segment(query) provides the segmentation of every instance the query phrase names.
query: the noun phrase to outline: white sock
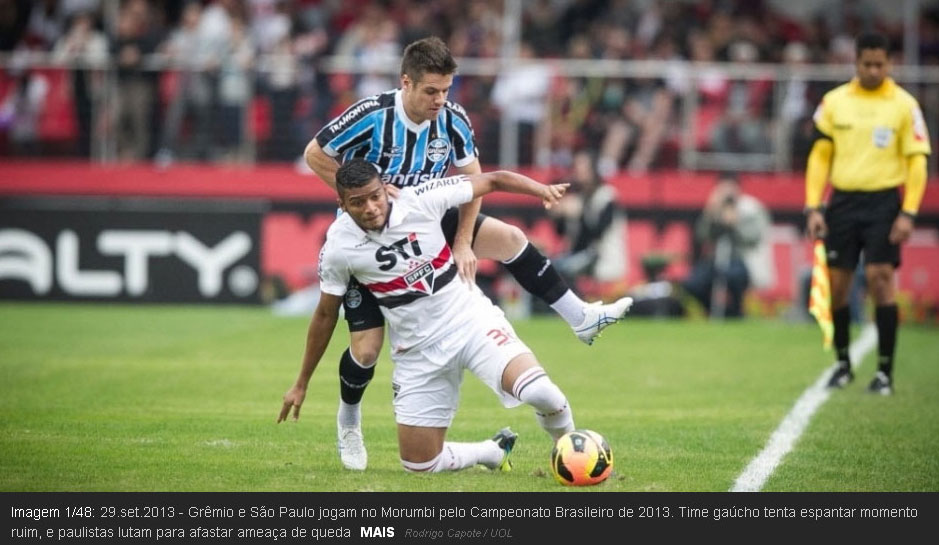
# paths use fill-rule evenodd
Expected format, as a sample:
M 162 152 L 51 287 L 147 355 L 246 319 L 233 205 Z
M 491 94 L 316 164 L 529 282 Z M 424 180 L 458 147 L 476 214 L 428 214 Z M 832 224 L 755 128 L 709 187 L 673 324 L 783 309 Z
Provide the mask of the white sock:
M 544 430 L 555 440 L 566 433 L 575 429 L 571 408 L 565 395 L 551 380 L 542 367 L 534 367 L 523 372 L 515 382 L 512 389 L 512 394 L 521 401 L 532 406 L 535 410 L 536 419 Z
M 571 327 L 577 327 L 583 324 L 585 317 L 584 308 L 587 304 L 570 290 L 567 290 L 556 302 L 550 305 Z
M 402 459 L 401 464 L 407 471 L 437 473 L 447 471 L 458 471 L 478 464 L 482 464 L 490 468 L 495 468 L 501 463 L 504 453 L 492 439 L 475 443 L 465 443 L 445 442 L 442 451 L 432 460 L 420 463 L 410 462 Z
M 361 417 L 361 403 L 349 404 L 340 399 L 339 403 L 339 407 L 337 415 L 337 422 L 340 427 L 351 427 L 360 425 Z

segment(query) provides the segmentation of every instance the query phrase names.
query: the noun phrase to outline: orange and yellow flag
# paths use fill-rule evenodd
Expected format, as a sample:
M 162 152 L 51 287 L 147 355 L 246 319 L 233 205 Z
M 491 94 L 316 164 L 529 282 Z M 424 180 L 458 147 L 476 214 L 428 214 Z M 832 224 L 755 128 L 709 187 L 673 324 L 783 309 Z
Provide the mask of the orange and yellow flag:
M 816 319 L 823 334 L 823 348 L 827 350 L 831 349 L 834 329 L 831 308 L 831 299 L 829 273 L 824 242 L 818 239 L 815 243 L 808 310 Z

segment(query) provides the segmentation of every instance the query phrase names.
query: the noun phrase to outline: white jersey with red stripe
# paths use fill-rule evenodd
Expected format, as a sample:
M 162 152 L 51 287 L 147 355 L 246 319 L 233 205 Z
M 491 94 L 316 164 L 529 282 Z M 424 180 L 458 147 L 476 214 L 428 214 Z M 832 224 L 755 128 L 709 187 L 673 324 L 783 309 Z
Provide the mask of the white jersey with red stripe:
M 459 331 L 480 315 L 497 309 L 475 285 L 469 286 L 459 278 L 455 264 L 439 222 L 447 209 L 470 201 L 473 197 L 472 184 L 463 176 L 454 176 L 428 182 L 416 187 L 402 188 L 397 199 L 391 200 L 389 213 L 383 230 L 368 231 L 361 229 L 347 213 L 338 217 L 329 229 L 320 255 L 319 272 L 321 292 L 337 296 L 344 296 L 352 275 L 374 295 L 389 326 L 392 355 L 437 345 L 426 356 L 443 364 L 450 351 L 460 343 Z

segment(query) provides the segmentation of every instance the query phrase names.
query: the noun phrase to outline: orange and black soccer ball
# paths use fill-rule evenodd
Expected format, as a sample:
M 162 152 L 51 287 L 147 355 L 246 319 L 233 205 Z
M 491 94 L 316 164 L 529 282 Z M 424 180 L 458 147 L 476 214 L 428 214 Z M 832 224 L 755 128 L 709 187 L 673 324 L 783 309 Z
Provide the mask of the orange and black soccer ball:
M 564 435 L 557 440 L 551 454 L 551 471 L 555 478 L 562 484 L 568 486 L 584 486 L 598 484 L 607 478 L 613 470 L 613 457 L 611 448 L 603 436 L 593 431 L 583 429 L 573 431 Z

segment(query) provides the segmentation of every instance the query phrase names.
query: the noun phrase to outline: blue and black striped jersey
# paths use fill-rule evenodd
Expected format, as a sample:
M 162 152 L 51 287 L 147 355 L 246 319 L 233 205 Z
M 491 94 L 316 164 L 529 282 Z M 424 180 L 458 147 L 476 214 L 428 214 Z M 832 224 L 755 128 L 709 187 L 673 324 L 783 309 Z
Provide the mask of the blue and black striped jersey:
M 471 123 L 463 108 L 448 100 L 435 119 L 415 124 L 405 114 L 400 89 L 390 91 L 358 101 L 318 132 L 315 139 L 326 154 L 342 162 L 354 157 L 363 158 L 375 165 L 381 173 L 381 181 L 401 187 L 415 186 L 429 180 L 444 177 L 451 164 L 459 168 L 473 162 L 478 155 Z

